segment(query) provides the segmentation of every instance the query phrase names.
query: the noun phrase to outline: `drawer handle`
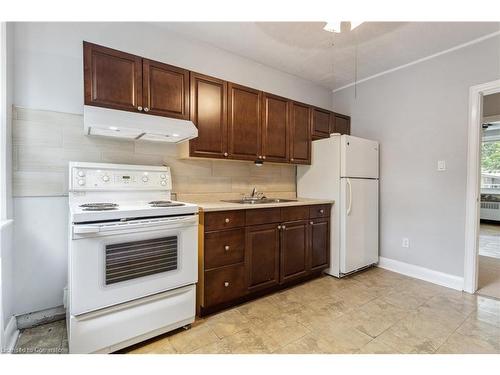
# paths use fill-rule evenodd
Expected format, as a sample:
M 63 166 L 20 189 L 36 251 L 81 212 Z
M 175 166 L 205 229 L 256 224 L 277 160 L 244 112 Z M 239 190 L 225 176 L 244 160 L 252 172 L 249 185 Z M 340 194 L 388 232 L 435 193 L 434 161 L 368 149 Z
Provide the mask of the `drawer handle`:
M 324 213 L 324 209 L 320 209 L 319 211 L 322 215 Z
M 229 218 L 225 218 L 225 223 L 229 223 L 230 221 L 230 219 Z
M 227 282 L 224 282 L 224 287 L 228 287 L 230 285 L 229 282 L 225 281 Z
M 224 249 L 226 252 L 230 250 L 230 246 L 229 245 L 225 245 L 224 248 Z
M 286 226 L 284 225 L 282 225 L 282 229 L 286 229 Z
M 312 221 L 310 221 L 310 225 L 313 225 L 315 223 Z
M 281 228 L 281 225 L 278 225 L 277 228 L 279 230 L 281 230 L 282 226 Z

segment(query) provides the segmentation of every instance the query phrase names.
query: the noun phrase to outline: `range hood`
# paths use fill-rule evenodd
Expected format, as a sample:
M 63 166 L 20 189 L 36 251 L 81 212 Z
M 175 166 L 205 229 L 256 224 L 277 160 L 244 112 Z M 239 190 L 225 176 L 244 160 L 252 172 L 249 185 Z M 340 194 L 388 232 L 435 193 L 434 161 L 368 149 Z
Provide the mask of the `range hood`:
M 195 125 L 190 121 L 158 116 L 111 109 L 85 105 L 84 108 L 84 134 L 92 136 L 102 136 L 133 140 L 146 140 L 173 143 L 179 143 L 194 138 L 198 137 L 198 131 Z

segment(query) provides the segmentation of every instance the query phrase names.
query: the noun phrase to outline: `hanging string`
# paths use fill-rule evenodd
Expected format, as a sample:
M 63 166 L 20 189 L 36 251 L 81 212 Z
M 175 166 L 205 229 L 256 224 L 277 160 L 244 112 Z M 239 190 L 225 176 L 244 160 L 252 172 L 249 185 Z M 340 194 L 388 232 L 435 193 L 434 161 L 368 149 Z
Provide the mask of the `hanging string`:
M 358 70 L 358 37 L 357 30 L 354 30 L 355 42 L 355 53 L 354 72 L 354 98 L 357 99 L 357 90 Z

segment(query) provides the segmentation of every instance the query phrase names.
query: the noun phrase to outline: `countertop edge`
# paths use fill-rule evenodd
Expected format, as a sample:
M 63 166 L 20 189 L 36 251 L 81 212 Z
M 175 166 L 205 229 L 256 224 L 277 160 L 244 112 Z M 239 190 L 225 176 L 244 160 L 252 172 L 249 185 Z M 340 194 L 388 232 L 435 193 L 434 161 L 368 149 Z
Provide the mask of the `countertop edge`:
M 298 206 L 315 205 L 328 204 L 335 205 L 335 200 L 317 199 L 310 199 L 298 198 L 298 200 L 294 202 L 273 203 L 261 204 L 245 204 L 225 202 L 198 202 L 196 203 L 201 211 L 206 212 L 226 211 L 233 210 L 260 209 L 269 208 L 289 207 Z

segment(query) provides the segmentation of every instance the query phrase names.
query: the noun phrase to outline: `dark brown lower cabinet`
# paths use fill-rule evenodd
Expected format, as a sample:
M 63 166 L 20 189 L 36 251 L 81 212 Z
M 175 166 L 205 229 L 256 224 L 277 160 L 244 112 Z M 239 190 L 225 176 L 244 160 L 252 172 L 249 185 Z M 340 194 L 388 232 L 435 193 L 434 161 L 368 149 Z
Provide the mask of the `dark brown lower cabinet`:
M 286 222 L 281 225 L 281 248 L 280 271 L 280 281 L 283 282 L 307 275 L 308 269 L 308 255 L 309 241 L 308 220 L 300 220 L 302 221 Z
M 318 205 L 300 206 L 200 213 L 200 228 L 201 232 L 199 256 L 200 260 L 199 279 L 197 287 L 198 295 L 198 315 L 205 315 L 308 279 L 319 275 L 329 265 L 330 239 L 330 205 Z
M 245 246 L 246 254 L 245 262 L 247 270 L 247 285 L 249 291 L 258 290 L 279 284 L 280 241 L 280 232 L 277 224 L 271 224 L 251 226 L 246 228 L 246 242 Z
M 246 289 L 244 270 L 244 264 L 237 264 L 206 271 L 205 280 L 206 284 L 205 285 L 206 301 L 208 306 L 212 306 L 229 301 L 239 297 L 245 293 Z
M 329 251 L 326 250 L 330 248 L 330 224 L 328 218 L 319 218 L 317 219 L 312 219 L 309 224 L 310 236 L 310 249 L 311 253 L 309 258 L 310 260 L 310 270 L 312 271 L 326 268 L 329 264 Z

